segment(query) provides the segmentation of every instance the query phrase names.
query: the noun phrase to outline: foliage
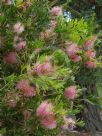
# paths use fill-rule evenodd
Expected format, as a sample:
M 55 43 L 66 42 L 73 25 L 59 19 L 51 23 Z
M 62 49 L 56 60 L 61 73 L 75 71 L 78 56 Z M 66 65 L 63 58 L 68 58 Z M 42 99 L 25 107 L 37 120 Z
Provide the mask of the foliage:
M 62 10 L 58 16 L 54 16 L 50 13 L 54 10 L 52 10 L 48 1 L 46 0 L 35 0 L 24 2 L 21 0 L 17 0 L 12 3 L 2 2 L 0 9 L 0 59 L 0 94 L 1 98 L 0 105 L 0 117 L 1 133 L 5 136 L 45 136 L 56 136 L 60 134 L 62 130 L 61 126 L 65 123 L 64 121 L 64 117 L 75 116 L 81 111 L 83 107 L 81 101 L 78 97 L 82 96 L 86 84 L 84 84 L 92 79 L 88 80 L 90 74 L 93 79 L 93 73 L 98 70 L 94 69 L 101 67 L 101 63 L 96 57 L 90 59 L 85 56 L 86 51 L 84 48 L 85 42 L 93 38 L 94 32 L 93 25 L 94 27 L 94 15 L 88 22 L 83 18 L 79 19 L 73 19 L 67 23 L 64 19 Z M 47 101 L 53 105 L 54 109 L 54 118 L 58 125 L 52 130 L 50 130 L 42 125 L 41 124 L 41 119 L 37 115 L 37 109 L 43 101 Z M 78 47 L 78 51 L 75 55 L 81 59 L 75 62 L 68 53 L 68 49 L 70 44 Z M 71 87 L 74 87 L 75 94 L 74 98 L 66 98 L 65 92 Z M 86 68 L 86 64 L 87 60 L 97 63 L 97 67 L 92 68 Z M 84 122 L 80 119 L 76 119 L 74 123 L 78 126 L 83 126 Z M 87 101 L 91 101 L 92 97 L 88 96 Z M 24 111 L 28 111 L 26 117 L 25 116 Z M 94 39 L 90 42 L 93 42 L 93 46 L 95 41 Z M 29 117 L 29 111 L 32 116 Z M 67 129 L 70 129 L 67 123 Z M 56 7 L 61 10 L 63 8 Z M 80 77 L 77 81 L 76 77 Z M 27 92 L 24 91 L 28 88 Z M 96 50 L 93 47 L 92 50 Z M 95 79 L 96 77 L 95 73 L 94 75 Z M 29 94 L 30 90 L 32 92 Z

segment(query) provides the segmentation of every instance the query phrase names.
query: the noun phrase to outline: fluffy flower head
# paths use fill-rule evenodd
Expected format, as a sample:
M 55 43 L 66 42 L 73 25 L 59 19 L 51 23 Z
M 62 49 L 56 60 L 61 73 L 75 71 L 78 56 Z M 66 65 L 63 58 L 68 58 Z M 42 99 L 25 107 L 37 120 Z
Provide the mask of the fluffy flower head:
M 8 65 L 17 63 L 17 56 L 16 52 L 9 52 L 5 57 L 4 55 L 4 59 L 3 59 L 5 64 L 9 64 Z
M 16 86 L 17 89 L 21 90 L 24 96 L 28 97 L 32 97 L 36 95 L 36 90 L 33 86 L 29 85 L 29 81 L 27 80 L 22 80 L 18 82 Z
M 96 52 L 94 51 L 90 51 L 90 50 L 86 52 L 85 51 L 85 56 L 89 58 L 95 58 L 96 54 Z
M 22 33 L 24 30 L 24 26 L 19 22 L 15 24 L 14 27 L 14 32 L 18 34 Z
M 72 43 L 71 45 L 67 47 L 67 51 L 68 55 L 70 58 L 74 58 L 74 56 L 78 53 L 79 49 L 76 44 Z
M 66 89 L 64 94 L 66 98 L 73 100 L 77 97 L 77 93 L 76 86 L 71 86 L 67 88 Z
M 51 103 L 48 103 L 48 101 L 44 101 L 44 103 L 43 101 L 37 109 L 36 114 L 36 115 L 41 118 L 44 118 L 45 117 L 53 114 L 53 107 Z
M 95 61 L 89 61 L 91 60 L 88 61 L 85 63 L 87 67 L 87 68 L 94 69 L 98 66 L 97 65 Z
M 43 127 L 50 129 L 52 129 L 56 128 L 57 124 L 57 123 L 54 117 L 52 116 L 48 116 L 50 117 L 46 117 L 42 120 L 41 121 L 41 125 L 42 123 Z
M 51 11 L 52 16 L 61 16 L 63 14 L 62 9 L 61 7 L 56 6 L 52 8 Z
M 92 36 L 91 39 L 90 39 L 86 41 L 85 40 L 84 47 L 87 51 L 88 50 L 92 49 L 97 38 L 96 36 Z
M 26 47 L 26 41 L 21 41 L 15 45 L 14 44 L 14 48 L 17 50 L 15 51 L 20 51 Z
M 81 56 L 77 55 L 74 55 L 73 58 L 71 58 L 73 62 L 78 62 L 82 59 Z
M 35 64 L 34 71 L 37 75 L 49 74 L 52 70 L 53 70 L 52 65 L 50 61 L 46 61 L 45 63 L 41 64 L 39 63 Z

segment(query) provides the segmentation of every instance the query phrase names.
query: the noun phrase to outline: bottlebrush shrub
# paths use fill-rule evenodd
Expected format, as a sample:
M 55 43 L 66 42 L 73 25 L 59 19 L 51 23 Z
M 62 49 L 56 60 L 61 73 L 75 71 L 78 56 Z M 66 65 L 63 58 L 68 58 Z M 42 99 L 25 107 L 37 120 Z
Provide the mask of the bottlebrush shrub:
M 80 112 L 82 106 L 79 97 L 82 93 L 83 85 L 81 89 L 75 79 L 76 74 L 80 71 L 82 65 L 87 69 L 94 69 L 98 68 L 98 64 L 96 57 L 96 52 L 94 46 L 97 36 L 92 34 L 89 29 L 88 24 L 84 19 L 79 20 L 72 20 L 67 25 L 63 16 L 63 8 L 59 6 L 54 7 L 50 7 L 47 0 L 40 1 L 40 0 L 29 1 L 25 2 L 16 0 L 16 2 L 8 1 L 2 2 L 1 8 L 0 19 L 0 63 L 0 80 L 1 84 L 0 87 L 1 99 L 0 110 L 1 108 L 0 117 L 1 128 L 1 133 L 8 136 L 25 136 L 32 135 L 36 136 L 40 136 L 44 135 L 48 136 L 52 135 L 55 136 L 60 134 L 63 129 L 70 130 L 74 129 L 76 124 L 83 124 L 82 121 L 74 120 L 68 116 L 75 115 Z M 78 106 L 74 104 L 79 103 Z

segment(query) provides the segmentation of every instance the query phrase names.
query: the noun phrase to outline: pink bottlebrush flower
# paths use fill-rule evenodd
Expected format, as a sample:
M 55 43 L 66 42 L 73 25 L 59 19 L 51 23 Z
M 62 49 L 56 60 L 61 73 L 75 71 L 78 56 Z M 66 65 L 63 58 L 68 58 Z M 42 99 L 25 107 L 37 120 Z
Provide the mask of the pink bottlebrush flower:
M 72 61 L 77 62 L 78 62 L 82 59 L 81 56 L 75 55 L 74 57 L 73 55 Z
M 61 7 L 56 6 L 52 8 L 51 11 L 52 16 L 59 16 L 63 15 L 63 12 Z
M 5 0 L 6 4 L 7 5 L 11 5 L 12 3 L 12 1 L 10 0 Z
M 66 89 L 64 94 L 66 98 L 73 100 L 77 97 L 77 93 L 76 86 L 71 86 L 67 88 Z
M 67 51 L 68 55 L 71 59 L 72 61 L 77 62 L 78 62 L 82 59 L 81 56 L 77 55 L 77 54 L 79 50 L 79 49 L 76 44 L 69 42 L 66 43 L 70 46 L 67 47 Z
M 48 101 L 43 101 L 45 102 L 42 102 L 38 108 L 37 107 L 36 115 L 39 117 L 43 118 L 50 115 L 53 115 L 53 106 L 50 102 L 49 104 Z
M 55 121 L 55 117 L 51 116 L 47 116 L 49 117 L 45 117 L 45 118 L 41 120 L 41 125 L 42 123 L 43 127 L 50 129 L 52 129 L 56 128 L 57 124 L 56 119 Z
M 42 72 L 46 74 L 47 73 L 51 72 L 52 70 L 52 65 L 50 61 L 46 61 L 43 65 L 42 68 Z
M 46 61 L 45 63 L 41 64 L 38 63 L 35 65 L 34 72 L 38 75 L 48 74 L 49 73 L 53 70 L 52 65 L 50 61 Z
M 37 75 L 41 75 L 42 73 L 42 68 L 43 64 L 36 63 L 34 69 L 34 71 Z
M 29 81 L 27 80 L 22 80 L 18 82 L 16 86 L 17 89 L 22 90 L 26 90 L 26 89 L 29 85 Z
M 94 69 L 98 66 L 97 65 L 95 61 L 89 61 L 91 60 L 88 61 L 85 63 L 87 67 L 87 68 Z
M 76 44 L 72 43 L 71 45 L 67 47 L 67 51 L 68 55 L 70 58 L 74 58 L 74 56 L 78 53 L 79 49 Z
M 96 54 L 96 52 L 94 51 L 87 51 L 86 53 L 85 51 L 85 56 L 91 58 L 95 58 Z
M 35 88 L 29 85 L 30 86 L 27 86 L 25 90 L 22 90 L 24 96 L 28 97 L 32 97 L 36 95 L 36 93 Z
M 17 63 L 17 53 L 15 52 L 9 52 L 5 57 L 4 55 L 4 59 L 3 59 L 5 64 L 13 64 Z
M 18 34 L 22 33 L 24 30 L 24 26 L 19 22 L 15 24 L 14 27 L 14 32 Z
M 76 123 L 74 122 L 76 121 L 69 117 L 67 118 L 68 117 L 64 117 L 64 125 L 62 127 L 63 129 L 68 130 L 72 130 L 76 127 L 75 125 Z
M 26 41 L 21 41 L 15 45 L 14 46 L 17 52 L 18 51 L 19 51 L 25 48 L 26 46 Z
M 22 80 L 18 82 L 16 86 L 17 89 L 21 90 L 24 96 L 28 97 L 32 97 L 36 95 L 36 92 L 34 87 L 29 85 L 29 81 L 27 80 Z
M 29 120 L 31 116 L 31 112 L 27 110 L 26 109 L 23 113 L 24 118 L 25 120 Z
M 86 50 L 91 50 L 89 49 L 93 48 L 94 44 L 97 39 L 97 37 L 96 36 L 92 36 L 91 39 L 90 39 L 86 41 L 85 40 L 84 47 Z
M 13 108 L 16 107 L 17 103 L 18 102 L 14 99 L 9 99 L 11 100 L 8 100 L 7 104 L 8 106 Z

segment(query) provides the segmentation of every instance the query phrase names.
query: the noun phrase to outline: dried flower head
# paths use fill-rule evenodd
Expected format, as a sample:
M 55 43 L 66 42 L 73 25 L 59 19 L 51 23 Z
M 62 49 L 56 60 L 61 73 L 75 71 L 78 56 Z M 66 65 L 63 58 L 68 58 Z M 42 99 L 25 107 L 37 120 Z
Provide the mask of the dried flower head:
M 75 124 L 76 124 L 75 120 L 69 117 L 65 117 L 64 115 L 64 125 L 62 127 L 63 129 L 68 130 L 72 130 L 76 127 Z

